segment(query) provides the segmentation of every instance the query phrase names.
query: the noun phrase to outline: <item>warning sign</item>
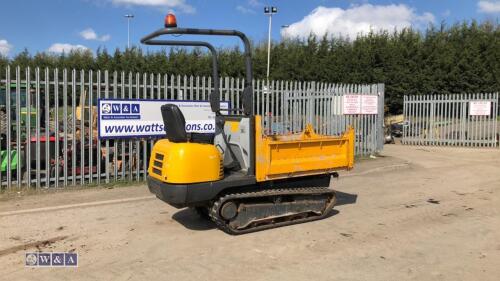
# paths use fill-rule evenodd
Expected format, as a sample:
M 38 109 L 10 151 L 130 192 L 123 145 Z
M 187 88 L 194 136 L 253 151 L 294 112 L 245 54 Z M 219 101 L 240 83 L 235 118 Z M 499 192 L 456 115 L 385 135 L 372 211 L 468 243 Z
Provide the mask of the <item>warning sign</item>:
M 362 95 L 361 106 L 361 114 L 377 114 L 378 112 L 378 96 L 370 95 Z
M 355 114 L 360 114 L 361 110 L 361 95 L 344 95 L 343 98 L 343 113 L 344 115 Z
M 491 101 L 470 101 L 469 108 L 469 112 L 470 116 L 489 116 L 491 113 Z
M 378 114 L 378 96 L 374 95 L 343 95 L 343 115 L 368 114 L 366 115 L 373 114 Z

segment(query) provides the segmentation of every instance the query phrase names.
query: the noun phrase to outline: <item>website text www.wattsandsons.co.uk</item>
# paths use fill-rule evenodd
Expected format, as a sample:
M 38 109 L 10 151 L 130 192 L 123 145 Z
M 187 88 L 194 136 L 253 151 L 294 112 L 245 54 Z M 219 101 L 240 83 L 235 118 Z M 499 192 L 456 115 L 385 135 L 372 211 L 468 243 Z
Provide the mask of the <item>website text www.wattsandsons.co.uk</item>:
M 134 134 L 139 133 L 144 134 L 165 132 L 164 124 L 158 123 L 152 123 L 154 124 L 140 125 L 108 125 L 104 126 L 104 132 L 107 134 L 133 133 Z M 186 124 L 186 132 L 194 132 L 213 133 L 215 128 L 214 124 L 210 123 L 201 124 L 199 123 L 195 123 L 191 124 Z

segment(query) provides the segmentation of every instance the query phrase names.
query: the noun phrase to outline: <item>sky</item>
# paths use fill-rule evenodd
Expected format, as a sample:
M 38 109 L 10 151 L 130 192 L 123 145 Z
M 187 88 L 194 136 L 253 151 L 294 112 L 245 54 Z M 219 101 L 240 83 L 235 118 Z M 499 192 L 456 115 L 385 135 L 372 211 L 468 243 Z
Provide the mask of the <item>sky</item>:
M 276 41 L 291 37 L 307 37 L 311 32 L 320 36 L 326 33 L 332 36 L 354 37 L 358 34 L 385 29 L 392 30 L 411 26 L 418 29 L 425 29 L 431 22 L 438 25 L 442 22 L 451 23 L 474 19 L 500 21 L 500 0 L 305 0 L 41 0 L 3 0 L 0 4 L 1 9 L 0 24 L 0 54 L 11 58 L 26 48 L 30 53 L 45 52 L 61 53 L 76 49 L 88 49 L 95 53 L 98 47 L 107 48 L 111 53 L 117 48 L 124 49 L 127 45 L 127 21 L 124 14 L 133 14 L 134 18 L 130 20 L 130 45 L 139 46 L 141 37 L 163 27 L 164 16 L 169 12 L 175 13 L 179 27 L 189 27 L 227 29 L 235 29 L 245 32 L 254 42 L 267 40 L 269 17 L 263 13 L 264 6 L 274 6 L 278 8 L 278 13 L 272 16 L 272 39 Z M 230 38 L 197 37 L 197 39 L 206 39 L 217 47 L 231 47 L 239 44 L 239 40 Z M 159 47 L 149 46 L 143 48 L 153 50 Z M 184 35 L 183 39 L 195 39 Z

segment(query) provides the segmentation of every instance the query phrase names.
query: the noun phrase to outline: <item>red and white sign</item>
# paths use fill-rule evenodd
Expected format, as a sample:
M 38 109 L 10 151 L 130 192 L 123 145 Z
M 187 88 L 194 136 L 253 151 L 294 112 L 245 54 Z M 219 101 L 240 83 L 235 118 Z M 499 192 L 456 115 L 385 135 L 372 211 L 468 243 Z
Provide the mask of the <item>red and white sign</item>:
M 370 95 L 362 95 L 361 106 L 361 114 L 377 114 L 378 112 L 378 96 Z
M 344 115 L 355 114 L 360 114 L 361 110 L 361 95 L 344 95 L 343 98 L 343 113 Z
M 491 101 L 470 101 L 469 106 L 469 114 L 472 116 L 489 116 L 491 113 Z
M 364 114 L 378 114 L 378 96 L 372 95 L 343 95 L 343 115 Z

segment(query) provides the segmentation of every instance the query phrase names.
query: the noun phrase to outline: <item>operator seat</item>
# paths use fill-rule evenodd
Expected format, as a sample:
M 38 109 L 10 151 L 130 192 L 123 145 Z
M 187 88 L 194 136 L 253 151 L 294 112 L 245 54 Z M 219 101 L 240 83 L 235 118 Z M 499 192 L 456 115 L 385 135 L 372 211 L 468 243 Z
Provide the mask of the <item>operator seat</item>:
M 213 134 L 197 133 L 187 133 L 185 128 L 186 122 L 183 114 L 177 105 L 173 104 L 166 104 L 161 106 L 161 112 L 167 139 L 171 142 L 178 143 L 189 142 L 200 143 L 213 144 L 214 136 Z

